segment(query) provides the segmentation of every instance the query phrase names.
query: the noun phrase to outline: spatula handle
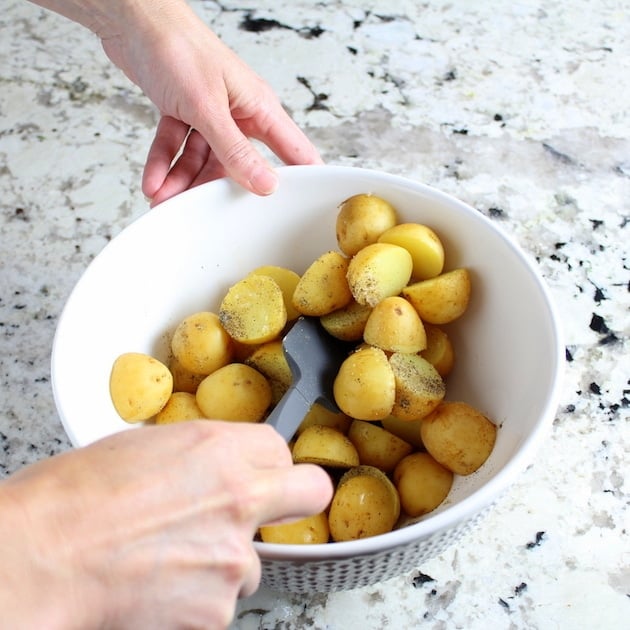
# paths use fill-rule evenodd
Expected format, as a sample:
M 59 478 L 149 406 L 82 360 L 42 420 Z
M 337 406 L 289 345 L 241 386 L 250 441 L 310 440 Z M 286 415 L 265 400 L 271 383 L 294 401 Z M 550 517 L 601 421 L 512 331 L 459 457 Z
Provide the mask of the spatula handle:
M 268 417 L 266 423 L 270 424 L 284 437 L 287 442 L 292 438 L 303 419 L 310 409 L 312 405 L 312 401 L 308 401 L 295 386 L 291 386 Z

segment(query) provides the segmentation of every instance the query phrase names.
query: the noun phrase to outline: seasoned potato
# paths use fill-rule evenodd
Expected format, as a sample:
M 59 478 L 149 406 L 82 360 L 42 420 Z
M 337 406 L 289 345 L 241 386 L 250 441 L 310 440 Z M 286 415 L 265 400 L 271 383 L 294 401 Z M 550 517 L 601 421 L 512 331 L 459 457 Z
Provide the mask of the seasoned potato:
M 202 375 L 207 375 L 231 361 L 233 351 L 232 341 L 215 313 L 211 312 L 199 312 L 190 315 L 182 320 L 176 328 L 171 339 L 171 349 L 174 356 L 182 367 L 193 374 Z
M 411 254 L 413 262 L 412 279 L 417 280 L 423 280 L 437 276 L 442 272 L 444 263 L 444 251 L 442 243 L 434 231 L 425 225 L 414 223 L 402 223 L 392 227 L 379 237 L 378 242 L 391 243 L 403 247 Z
M 257 422 L 262 420 L 271 402 L 272 394 L 270 385 L 265 377 L 253 368 L 241 363 L 232 363 L 217 370 L 208 376 L 199 384 L 196 394 L 197 403 L 206 418 L 216 419 Z
M 140 422 L 151 418 L 164 407 L 172 393 L 173 381 L 172 376 L 167 366 L 151 356 L 141 353 L 126 353 L 119 356 L 114 362 L 111 370 L 109 386 L 111 400 L 117 412 L 124 421 L 131 423 Z
M 155 416 L 155 424 L 169 424 L 177 422 L 199 419 L 203 419 L 204 415 L 197 404 L 195 395 L 187 392 L 173 392 L 166 404 Z
M 247 344 L 260 344 L 272 340 L 278 336 L 287 322 L 287 313 L 284 303 L 284 297 L 281 289 L 274 279 L 266 275 L 250 275 L 232 286 L 222 300 L 219 310 L 219 318 L 223 326 L 232 338 L 239 342 Z
M 300 314 L 293 305 L 292 298 L 296 287 L 301 277 L 293 270 L 283 267 L 271 265 L 266 265 L 253 270 L 250 275 L 265 275 L 270 277 L 276 281 L 282 292 L 285 306 L 287 313 L 287 320 L 291 321 L 298 318 Z
M 292 451 L 294 463 L 311 463 L 338 468 L 349 468 L 359 465 L 359 456 L 353 444 L 343 433 L 329 426 L 313 425 L 304 429 L 299 435 L 294 443 Z
M 336 224 L 336 234 L 339 247 L 347 256 L 353 256 L 362 248 L 377 241 L 378 237 L 384 232 L 396 224 L 397 218 L 397 212 L 390 203 L 375 195 L 369 194 L 358 194 L 347 199 L 340 204 Z
M 395 379 L 395 402 L 391 410 L 391 415 L 403 420 L 417 420 L 427 415 L 441 402 L 445 395 L 446 391 L 444 382 L 433 366 L 427 361 L 418 355 L 412 354 L 395 353 L 390 356 L 389 360 Z
M 418 312 L 423 322 L 433 324 L 446 324 L 460 317 L 465 311 L 469 302 L 471 291 L 470 275 L 467 269 L 459 268 L 429 279 L 414 283 L 402 289 L 402 294 L 414 307 Z
M 310 316 L 320 316 L 325 315 L 345 306 L 353 299 L 346 277 L 349 261 L 346 257 L 335 251 L 330 251 L 321 255 L 309 266 L 300 279 L 294 292 L 292 300 L 293 305 L 299 313 Z
M 381 349 L 369 346 L 365 346 L 350 355 L 344 361 L 340 367 L 333 385 L 334 398 L 338 407 L 347 415 L 355 419 L 368 420 L 379 420 L 389 415 L 394 404 L 396 393 L 396 385 L 393 371 L 389 363 L 386 355 Z
M 358 420 L 354 420 L 349 428 L 348 437 L 354 445 L 359 455 L 360 464 L 373 466 L 387 473 L 392 471 L 400 460 L 411 452 L 413 448 L 411 445 L 387 430 L 372 423 Z
M 441 504 L 447 496 L 452 486 L 454 476 L 452 472 L 437 462 L 429 453 L 417 452 L 406 456 L 397 465 L 393 474 L 393 480 L 399 494 L 402 510 L 408 515 L 414 517 L 420 516 L 433 510 Z
M 328 426 L 337 430 L 345 434 L 347 431 L 352 421 L 349 417 L 342 412 L 334 412 L 325 407 L 321 404 L 316 402 L 310 408 L 297 430 L 296 435 L 298 435 L 308 427 L 314 425 Z
M 261 540 L 266 543 L 287 544 L 323 544 L 328 542 L 330 536 L 329 531 L 328 516 L 326 512 L 317 514 L 288 523 L 264 526 L 259 528 Z
M 496 439 L 497 428 L 488 418 L 467 403 L 461 402 L 442 402 L 433 412 L 423 419 L 421 426 L 422 440 L 428 452 L 441 464 L 458 475 L 468 475 L 476 471 L 487 459 L 491 453 Z
M 329 511 L 329 525 L 332 538 L 336 542 L 360 539 L 382 534 L 391 531 L 396 523 L 400 514 L 400 502 L 398 494 L 393 484 L 385 474 L 376 468 L 369 466 L 359 466 L 348 471 L 340 480 L 332 500 Z
M 439 327 L 433 325 L 427 324 L 425 330 L 427 341 L 427 347 L 419 354 L 433 365 L 442 378 L 446 378 L 450 373 L 454 367 L 455 355 L 453 345 L 447 333 Z
M 397 436 L 417 449 L 424 449 L 421 436 L 420 428 L 422 419 L 416 420 L 402 420 L 392 415 L 382 419 L 381 423 L 384 429 Z
M 356 301 L 352 300 L 348 305 L 325 315 L 321 316 L 320 320 L 323 327 L 328 333 L 334 337 L 343 341 L 358 341 L 362 339 L 366 323 L 372 309 L 369 305 L 358 304 Z
M 292 374 L 284 353 L 282 342 L 281 340 L 276 340 L 260 345 L 243 363 L 254 368 L 266 377 L 270 384 L 272 392 L 272 404 L 277 404 L 289 388 L 292 381 Z
M 199 384 L 207 375 L 203 374 L 196 374 L 183 367 L 176 357 L 172 356 L 169 362 L 168 366 L 173 378 L 173 392 L 185 392 L 194 394 Z
M 347 280 L 353 297 L 359 303 L 373 307 L 385 298 L 391 296 L 398 295 L 410 280 L 413 264 L 411 256 L 407 250 L 399 246 L 387 243 L 375 243 L 365 247 L 355 254 L 348 265 Z
M 373 308 L 366 323 L 363 337 L 365 342 L 369 344 L 390 352 L 416 353 L 426 348 L 427 341 L 424 326 L 415 308 L 406 300 L 399 296 L 391 296 L 384 299 Z

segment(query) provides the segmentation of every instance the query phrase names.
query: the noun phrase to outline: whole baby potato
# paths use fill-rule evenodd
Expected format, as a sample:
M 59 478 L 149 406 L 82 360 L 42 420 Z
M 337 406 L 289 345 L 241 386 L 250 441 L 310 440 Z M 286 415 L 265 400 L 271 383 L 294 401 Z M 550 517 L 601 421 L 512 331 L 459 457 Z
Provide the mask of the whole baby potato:
M 307 427 L 300 432 L 292 448 L 292 455 L 295 463 L 312 463 L 337 468 L 350 468 L 359 464 L 359 458 L 356 448 L 345 435 L 333 427 L 320 425 L 313 425 Z
M 373 466 L 386 473 L 391 472 L 402 458 L 409 454 L 414 449 L 411 445 L 387 430 L 373 423 L 354 419 L 348 431 L 348 437 L 358 451 L 360 464 Z
M 400 497 L 402 510 L 409 516 L 416 517 L 430 512 L 440 505 L 448 495 L 452 486 L 454 476 L 452 472 L 437 462 L 430 454 L 423 452 L 417 452 L 408 455 L 400 460 L 393 473 L 393 480 Z
M 396 385 L 393 371 L 386 355 L 381 349 L 366 345 L 349 355 L 342 363 L 333 384 L 333 390 L 335 401 L 340 410 L 352 418 L 364 420 L 379 420 L 386 417 L 390 414 L 395 401 L 396 391 Z
M 396 224 L 397 220 L 397 213 L 393 206 L 385 200 L 373 194 L 357 194 L 347 199 L 340 204 L 336 223 L 336 234 L 339 247 L 347 256 L 352 256 L 365 246 L 374 243 L 382 233 Z
M 260 344 L 275 339 L 283 329 L 287 321 L 287 313 L 281 288 L 274 279 L 267 275 L 250 275 L 238 282 L 230 288 L 222 300 L 219 310 L 219 318 L 223 326 L 231 337 L 238 342 L 246 344 Z
M 324 512 L 317 514 L 288 523 L 264 526 L 259 528 L 261 540 L 266 543 L 285 544 L 323 544 L 328 542 L 330 536 L 328 520 L 328 515 Z
M 292 300 L 293 305 L 299 313 L 309 316 L 320 316 L 325 315 L 345 306 L 353 299 L 346 277 L 349 261 L 346 257 L 335 251 L 328 251 L 317 258 L 307 269 L 301 277 L 295 289 Z
M 320 321 L 324 329 L 332 336 L 343 341 L 358 341 L 362 339 L 366 323 L 373 308 L 368 305 L 362 305 L 353 300 L 349 304 L 339 309 L 320 317 Z
M 374 307 L 386 297 L 398 295 L 410 280 L 413 264 L 411 256 L 407 250 L 399 246 L 387 243 L 374 243 L 363 248 L 355 254 L 348 265 L 347 280 L 353 297 L 358 303 Z
M 453 321 L 461 316 L 466 310 L 470 299 L 471 291 L 470 273 L 464 268 L 459 268 L 429 279 L 410 284 L 402 289 L 402 294 L 416 309 L 423 322 L 433 324 L 445 324 Z
M 363 338 L 365 342 L 389 352 L 417 353 L 426 348 L 427 341 L 424 326 L 417 312 L 409 302 L 400 296 L 391 296 L 384 299 L 373 307 L 365 326 Z
M 202 375 L 207 375 L 231 361 L 233 349 L 231 340 L 221 323 L 218 316 L 212 312 L 199 312 L 190 315 L 183 319 L 176 328 L 171 339 L 171 349 L 174 356 L 182 367 L 193 374 Z
M 123 354 L 116 358 L 111 368 L 109 387 L 111 400 L 117 412 L 124 421 L 134 423 L 150 419 L 164 407 L 172 393 L 173 379 L 168 367 L 155 358 L 147 354 L 130 352 Z
M 424 225 L 415 223 L 403 223 L 391 227 L 379 237 L 378 242 L 391 243 L 405 248 L 411 254 L 413 262 L 412 279 L 421 280 L 434 277 L 442 273 L 444 262 L 444 251 L 442 243 L 436 233 L 430 228 Z
M 217 370 L 208 376 L 199 384 L 196 394 L 196 400 L 199 407 L 206 418 L 235 421 L 243 421 L 256 422 L 262 420 L 271 402 L 272 396 L 271 387 L 266 378 L 253 368 L 241 363 L 231 363 Z
M 282 292 L 285 306 L 287 313 L 287 321 L 291 321 L 298 318 L 300 314 L 295 308 L 292 303 L 292 298 L 296 287 L 300 279 L 299 275 L 291 269 L 273 265 L 267 265 L 256 268 L 250 275 L 265 275 L 270 277 L 276 281 Z
M 359 466 L 350 470 L 342 476 L 333 497 L 328 514 L 331 537 L 336 542 L 362 539 L 391 531 L 396 523 L 400 514 L 400 502 L 398 494 L 393 484 L 385 474 L 376 468 L 369 466 Z
M 198 419 L 203 419 L 204 415 L 197 404 L 195 395 L 187 392 L 173 392 L 166 404 L 155 416 L 155 424 L 170 424 L 183 421 L 188 421 Z
M 399 419 L 411 421 L 421 419 L 432 411 L 444 398 L 446 391 L 445 383 L 435 368 L 427 361 L 419 355 L 404 353 L 394 353 L 389 357 L 389 362 L 395 377 L 395 401 L 390 413 Z
M 478 470 L 491 454 L 496 439 L 497 427 L 480 412 L 465 402 L 448 402 L 444 401 L 434 411 L 423 419 L 421 426 L 421 436 L 426 449 L 438 462 L 453 472 L 460 475 L 468 475 Z

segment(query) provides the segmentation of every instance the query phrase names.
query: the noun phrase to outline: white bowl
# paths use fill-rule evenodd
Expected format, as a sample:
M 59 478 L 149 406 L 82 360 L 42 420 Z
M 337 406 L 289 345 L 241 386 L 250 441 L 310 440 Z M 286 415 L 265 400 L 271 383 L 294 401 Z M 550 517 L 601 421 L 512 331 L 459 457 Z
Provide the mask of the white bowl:
M 447 399 L 463 400 L 481 409 L 500 426 L 493 454 L 477 473 L 457 480 L 444 505 L 416 523 L 387 534 L 357 541 L 308 546 L 255 543 L 263 564 L 263 582 L 274 589 L 298 592 L 342 590 L 372 583 L 406 572 L 445 549 L 473 525 L 531 461 L 556 412 L 564 352 L 557 320 L 546 287 L 529 258 L 498 227 L 473 208 L 437 190 L 397 176 L 348 167 L 291 167 L 279 168 L 280 190 L 265 199 L 247 193 L 228 180 L 217 181 L 186 191 L 142 216 L 113 239 L 88 267 L 67 302 L 57 327 L 52 356 L 52 385 L 58 412 L 72 444 L 82 446 L 113 433 L 132 428 L 117 416 L 108 394 L 109 371 L 116 356 L 127 351 L 145 352 L 167 360 L 169 335 L 183 317 L 195 311 L 216 308 L 226 289 L 252 269 L 263 264 L 287 265 L 299 273 L 322 252 L 336 247 L 335 224 L 338 204 L 352 194 L 370 192 L 386 198 L 397 208 L 401 220 L 425 223 L 438 233 L 446 250 L 446 269 L 464 265 L 471 271 L 473 292 L 468 312 L 448 329 L 457 353 L 456 367 L 447 382 Z

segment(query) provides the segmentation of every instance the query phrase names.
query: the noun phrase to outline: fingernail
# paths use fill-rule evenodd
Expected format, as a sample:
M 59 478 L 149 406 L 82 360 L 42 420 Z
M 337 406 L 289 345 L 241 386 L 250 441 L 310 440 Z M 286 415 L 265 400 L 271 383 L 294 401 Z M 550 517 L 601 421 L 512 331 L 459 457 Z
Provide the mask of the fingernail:
M 264 195 L 268 195 L 274 192 L 278 186 L 278 180 L 276 174 L 268 168 L 263 167 L 259 167 L 254 170 L 250 179 L 250 183 L 255 192 Z

